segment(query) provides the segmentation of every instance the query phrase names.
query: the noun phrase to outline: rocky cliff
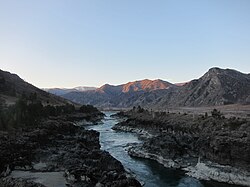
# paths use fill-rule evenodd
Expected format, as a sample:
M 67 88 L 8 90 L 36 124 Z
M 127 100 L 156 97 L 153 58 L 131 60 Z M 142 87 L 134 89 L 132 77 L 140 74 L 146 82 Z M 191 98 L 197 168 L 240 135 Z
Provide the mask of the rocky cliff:
M 193 115 L 158 112 L 151 112 L 140 108 L 118 114 L 129 119 L 115 125 L 114 130 L 132 131 L 143 135 L 142 137 L 144 141 L 143 145 L 132 146 L 129 151 L 130 155 L 133 156 L 154 159 L 168 167 L 180 168 L 185 169 L 190 167 L 194 167 L 201 162 L 208 164 L 207 168 L 210 168 L 211 171 L 217 171 L 217 175 L 211 172 L 210 176 L 208 171 L 205 180 L 217 180 L 234 184 L 241 184 L 245 185 L 250 182 L 249 174 L 250 172 L 250 144 L 249 140 L 250 134 L 250 121 L 244 119 L 226 118 L 217 110 L 212 111 L 211 115 Z M 199 178 L 197 174 L 199 172 L 194 172 L 193 176 Z M 206 168 L 198 165 L 196 169 L 200 171 L 198 168 Z M 222 175 L 227 177 L 223 178 Z

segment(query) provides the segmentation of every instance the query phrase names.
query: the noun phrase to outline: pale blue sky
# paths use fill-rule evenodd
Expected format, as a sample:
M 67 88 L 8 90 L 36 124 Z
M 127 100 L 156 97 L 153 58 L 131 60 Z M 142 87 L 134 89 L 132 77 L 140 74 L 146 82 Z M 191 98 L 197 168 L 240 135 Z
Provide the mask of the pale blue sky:
M 0 69 L 16 73 L 29 82 L 39 87 L 72 87 L 81 85 L 94 86 L 99 86 L 105 83 L 118 84 L 146 78 L 151 79 L 159 78 L 172 82 L 183 82 L 199 77 L 211 67 L 234 68 L 243 72 L 250 73 L 250 0 L 111 0 L 0 0 Z

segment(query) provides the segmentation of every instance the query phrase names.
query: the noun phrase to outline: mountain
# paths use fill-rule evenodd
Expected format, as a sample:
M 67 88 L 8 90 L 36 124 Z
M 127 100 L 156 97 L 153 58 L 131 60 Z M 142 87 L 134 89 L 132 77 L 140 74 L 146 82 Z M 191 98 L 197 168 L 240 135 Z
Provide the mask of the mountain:
M 43 90 L 52 94 L 60 96 L 66 94 L 70 92 L 76 92 L 80 91 L 81 92 L 85 91 L 94 90 L 97 88 L 93 87 L 88 87 L 78 86 L 80 87 L 70 88 L 43 88 Z
M 176 87 L 175 85 L 165 81 L 157 79 L 158 80 L 150 80 L 147 79 L 143 80 L 131 82 L 124 84 L 115 86 L 113 85 L 106 84 L 95 90 L 88 91 L 82 92 L 77 91 L 71 92 L 63 95 L 61 96 L 72 101 L 83 104 L 89 104 L 94 105 L 100 107 L 120 107 L 120 108 L 133 106 L 136 103 L 140 103 L 138 99 L 144 94 L 150 92 L 155 92 L 159 90 L 167 90 L 173 88 L 171 87 Z
M 73 88 L 79 91 L 85 91 L 94 90 L 97 88 L 95 87 L 91 87 L 83 86 L 80 86 Z
M 160 108 L 167 106 L 189 106 L 193 107 L 200 106 L 211 106 L 233 104 L 250 104 L 250 75 L 242 73 L 232 69 L 228 69 L 212 68 L 200 78 L 189 82 L 180 87 L 174 91 L 174 93 L 169 92 L 165 95 L 161 96 L 157 101 L 151 104 L 151 106 L 155 105 L 155 107 Z
M 181 107 L 185 106 L 189 107 L 210 106 L 233 104 L 250 104 L 250 74 L 245 74 L 232 69 L 222 69 L 214 67 L 210 69 L 201 78 L 184 83 L 180 83 L 175 85 L 162 80 L 150 80 L 146 79 L 144 80 L 131 82 L 116 86 L 106 84 L 96 90 L 81 92 L 70 92 L 61 96 L 65 98 L 81 104 L 91 104 L 100 107 L 106 108 L 111 107 L 126 108 L 140 105 L 147 108 L 155 108 L 157 109 L 169 107 Z
M 245 104 L 250 103 L 250 78 L 249 74 L 244 74 L 235 70 L 227 69 L 212 68 L 199 79 L 189 84 L 185 87 L 189 92 L 185 99 L 185 105 L 192 105 L 190 104 L 197 105 L 221 105 L 238 103 Z
M 29 97 L 32 94 L 36 94 L 36 97 L 40 100 L 45 104 L 58 105 L 60 105 L 68 103 L 73 103 L 60 97 L 53 95 L 38 88 L 26 82 L 17 75 L 6 71 L 0 70 L 0 103 L 3 104 L 3 103 L 8 105 L 13 104 L 17 101 L 18 97 L 19 97 L 24 94 Z
M 118 93 L 116 94 L 123 93 L 133 92 L 142 91 L 151 91 L 161 89 L 167 89 L 171 86 L 173 86 L 174 85 L 170 83 L 159 79 L 155 80 L 144 79 L 139 81 L 129 82 L 128 83 L 116 86 L 106 84 L 96 90 L 99 92 L 108 93 Z
M 43 90 L 52 94 L 60 96 L 66 94 L 70 92 L 78 91 L 78 90 L 71 88 L 73 89 L 61 88 L 44 88 L 41 90 Z

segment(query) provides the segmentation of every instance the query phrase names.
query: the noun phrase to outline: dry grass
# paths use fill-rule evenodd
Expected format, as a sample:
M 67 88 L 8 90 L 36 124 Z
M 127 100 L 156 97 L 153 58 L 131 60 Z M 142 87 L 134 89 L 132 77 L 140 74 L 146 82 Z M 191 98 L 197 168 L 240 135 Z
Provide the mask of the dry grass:
M 250 120 L 250 105 L 243 105 L 235 104 L 233 105 L 216 106 L 206 107 L 188 107 L 170 108 L 166 108 L 166 111 L 178 113 L 178 112 L 182 113 L 195 114 L 205 114 L 206 112 L 211 115 L 211 111 L 214 109 L 216 109 L 222 112 L 225 117 L 234 117 L 245 118 L 249 118 Z

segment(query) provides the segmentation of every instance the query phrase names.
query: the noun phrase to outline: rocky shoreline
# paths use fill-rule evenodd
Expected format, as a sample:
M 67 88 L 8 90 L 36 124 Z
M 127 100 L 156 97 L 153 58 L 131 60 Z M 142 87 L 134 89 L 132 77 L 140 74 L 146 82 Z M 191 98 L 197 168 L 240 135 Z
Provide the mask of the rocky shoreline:
M 89 115 L 76 114 L 44 119 L 38 126 L 30 128 L 24 128 L 9 132 L 0 131 L 0 186 L 7 187 L 12 187 L 16 186 L 23 187 L 35 186 L 39 187 L 48 186 L 53 186 L 54 182 L 61 182 L 63 186 L 86 186 L 90 187 L 119 186 L 141 186 L 139 182 L 127 173 L 121 163 L 110 155 L 107 151 L 100 150 L 99 137 L 99 133 L 92 130 L 85 130 L 84 127 L 75 125 L 74 120 L 84 120 L 95 123 L 103 117 L 99 115 Z
M 128 150 L 129 155 L 136 157 L 146 158 L 154 160 L 169 168 L 178 168 L 187 172 L 186 174 L 201 180 L 211 180 L 233 184 L 246 186 L 250 186 L 250 143 L 249 139 L 250 135 L 250 122 L 244 119 L 231 118 L 227 119 L 218 111 L 210 115 L 206 114 L 202 115 L 192 115 L 175 113 L 157 112 L 148 111 L 140 108 L 136 108 L 126 112 L 119 112 L 116 116 L 120 118 L 124 118 L 124 120 L 113 127 L 114 130 L 119 130 L 136 133 L 140 135 L 144 141 L 140 144 L 131 146 Z

